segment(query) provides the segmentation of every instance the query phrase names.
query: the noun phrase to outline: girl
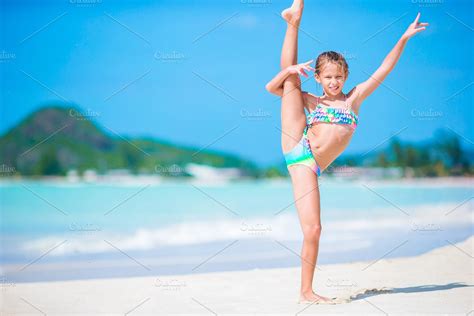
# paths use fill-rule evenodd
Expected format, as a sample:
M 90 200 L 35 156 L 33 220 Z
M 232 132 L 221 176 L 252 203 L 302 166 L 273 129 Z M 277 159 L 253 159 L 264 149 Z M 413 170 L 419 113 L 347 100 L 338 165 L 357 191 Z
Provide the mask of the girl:
M 428 23 L 419 23 L 420 12 L 380 66 L 369 79 L 357 85 L 345 95 L 342 91 L 349 73 L 347 64 L 342 54 L 332 51 L 324 52 L 317 57 L 315 68 L 310 67 L 311 61 L 297 65 L 297 50 L 298 32 L 304 5 L 303 0 L 294 0 L 292 6 L 282 12 L 282 16 L 288 24 L 281 54 L 281 72 L 265 86 L 268 91 L 282 97 L 281 114 L 281 139 L 282 149 L 292 182 L 295 202 L 304 238 L 301 256 L 302 271 L 299 303 L 335 304 L 335 300 L 316 294 L 312 288 L 314 272 L 317 260 L 321 232 L 320 207 L 320 195 L 318 185 L 318 177 L 347 147 L 358 124 L 358 115 L 361 104 L 380 84 L 393 69 L 409 39 L 416 34 L 424 30 Z M 316 81 L 323 87 L 323 96 L 319 97 L 301 90 L 300 74 L 308 77 L 306 71 L 314 71 Z M 306 117 L 305 108 L 310 114 Z

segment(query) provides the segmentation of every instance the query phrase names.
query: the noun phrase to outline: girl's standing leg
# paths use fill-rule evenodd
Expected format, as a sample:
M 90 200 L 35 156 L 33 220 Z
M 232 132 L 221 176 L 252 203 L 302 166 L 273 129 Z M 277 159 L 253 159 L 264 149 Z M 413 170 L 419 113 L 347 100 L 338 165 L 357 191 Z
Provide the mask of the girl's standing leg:
M 330 301 L 330 299 L 315 294 L 312 288 L 314 273 L 316 265 L 321 231 L 320 210 L 320 199 L 317 176 L 308 166 L 294 165 L 288 169 L 292 180 L 295 202 L 304 238 L 301 256 L 302 269 L 301 274 L 301 285 L 300 300 L 321 301 Z M 306 126 L 306 118 L 301 90 L 301 83 L 298 75 L 292 75 L 285 81 L 283 89 L 281 117 L 282 127 L 282 148 L 284 153 L 290 151 L 299 141 Z M 282 16 L 287 22 L 287 29 L 281 55 L 281 67 L 285 68 L 291 65 L 297 64 L 297 52 L 298 30 L 303 9 L 303 0 L 295 0 L 290 8 L 283 11 Z
M 330 302 L 331 299 L 316 294 L 313 290 L 313 284 L 314 274 L 317 262 L 321 232 L 322 231 L 319 183 L 317 175 L 309 168 L 303 165 L 293 165 L 289 170 L 293 187 L 293 192 L 301 228 L 303 233 L 303 243 L 301 253 L 301 277 L 300 300 L 304 300 Z

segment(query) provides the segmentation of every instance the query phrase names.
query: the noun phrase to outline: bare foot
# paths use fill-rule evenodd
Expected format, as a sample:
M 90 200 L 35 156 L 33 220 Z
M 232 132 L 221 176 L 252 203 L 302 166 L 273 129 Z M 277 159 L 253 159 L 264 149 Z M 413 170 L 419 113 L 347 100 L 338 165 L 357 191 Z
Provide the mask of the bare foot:
M 295 23 L 299 23 L 301 19 L 302 14 L 304 5 L 304 0 L 294 0 L 292 5 L 291 7 L 284 10 L 281 14 L 283 18 L 284 19 L 289 23 L 293 24 Z
M 321 296 L 317 294 L 313 291 L 309 293 L 301 293 L 299 302 L 302 303 L 306 303 L 325 304 L 336 304 L 336 302 L 331 298 Z

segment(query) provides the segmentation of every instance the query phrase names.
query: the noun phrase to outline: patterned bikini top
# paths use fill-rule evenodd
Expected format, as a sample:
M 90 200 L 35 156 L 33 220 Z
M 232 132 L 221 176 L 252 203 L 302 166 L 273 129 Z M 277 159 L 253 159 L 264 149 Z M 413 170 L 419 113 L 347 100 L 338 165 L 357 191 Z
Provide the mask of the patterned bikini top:
M 344 124 L 348 125 L 353 129 L 357 128 L 358 120 L 358 115 L 353 112 L 350 106 L 347 105 L 347 96 L 345 96 L 345 108 L 337 108 L 325 106 L 320 103 L 318 97 L 316 108 L 309 113 L 307 117 L 307 124 L 311 126 L 313 124 L 319 122 L 339 124 Z

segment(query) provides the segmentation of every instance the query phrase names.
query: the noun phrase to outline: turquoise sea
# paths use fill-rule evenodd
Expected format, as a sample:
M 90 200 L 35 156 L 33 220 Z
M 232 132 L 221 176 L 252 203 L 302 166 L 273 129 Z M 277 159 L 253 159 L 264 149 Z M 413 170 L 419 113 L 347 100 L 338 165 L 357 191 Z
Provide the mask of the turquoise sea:
M 0 181 L 1 197 L 1 256 L 1 277 L 8 282 L 17 282 L 197 273 L 213 271 L 271 268 L 299 266 L 302 237 L 290 180 L 213 183 L 174 181 L 155 183 L 71 183 L 60 181 Z M 420 254 L 434 248 L 462 241 L 473 234 L 473 182 L 407 181 L 378 181 L 362 180 L 346 181 L 321 178 L 320 185 L 323 230 L 318 264 L 365 260 L 375 262 L 380 259 Z

